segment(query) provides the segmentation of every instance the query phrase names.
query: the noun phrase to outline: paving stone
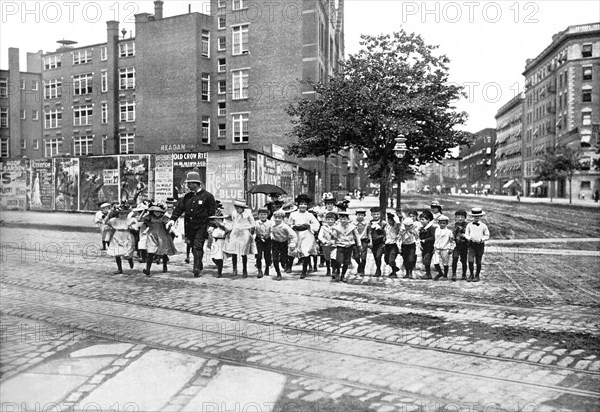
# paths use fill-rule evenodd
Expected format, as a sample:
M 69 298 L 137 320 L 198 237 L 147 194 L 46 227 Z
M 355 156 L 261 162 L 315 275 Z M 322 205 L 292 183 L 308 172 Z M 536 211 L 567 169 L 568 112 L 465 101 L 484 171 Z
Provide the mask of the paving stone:
M 328 396 L 325 392 L 320 391 L 316 391 L 302 398 L 304 401 L 311 402 L 315 402 Z
M 306 392 L 302 390 L 299 390 L 292 392 L 287 395 L 287 398 L 292 399 L 296 399 L 302 396 L 302 395 Z
M 547 355 L 549 356 L 544 356 L 540 361 L 540 363 L 545 364 L 550 364 L 554 363 L 557 359 L 557 357 L 555 356 Z
M 572 357 L 568 356 L 559 361 L 557 364 L 558 366 L 563 367 L 568 367 L 576 360 Z
M 586 369 L 591 363 L 591 361 L 585 360 L 580 360 L 575 364 L 574 368 L 579 369 Z

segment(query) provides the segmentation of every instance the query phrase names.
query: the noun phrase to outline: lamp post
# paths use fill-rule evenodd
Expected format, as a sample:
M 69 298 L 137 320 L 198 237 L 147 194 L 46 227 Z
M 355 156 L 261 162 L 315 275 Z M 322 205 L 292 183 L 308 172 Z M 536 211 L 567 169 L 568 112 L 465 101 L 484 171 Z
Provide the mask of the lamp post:
M 394 149 L 394 154 L 401 162 L 405 155 L 408 150 L 406 144 L 405 145 L 406 139 L 403 134 L 399 134 L 397 138 L 395 138 L 396 143 Z M 396 210 L 399 217 L 401 217 L 401 171 L 399 166 L 397 169 L 396 177 L 398 182 L 397 191 L 397 195 Z

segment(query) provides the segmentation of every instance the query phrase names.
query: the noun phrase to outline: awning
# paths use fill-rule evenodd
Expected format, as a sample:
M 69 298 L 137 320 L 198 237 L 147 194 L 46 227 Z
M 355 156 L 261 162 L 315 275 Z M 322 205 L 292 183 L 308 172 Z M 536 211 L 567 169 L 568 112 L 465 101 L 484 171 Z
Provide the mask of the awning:
M 486 189 L 491 189 L 491 185 L 489 184 L 487 184 L 483 187 Z
M 514 179 L 507 182 L 507 183 L 503 185 L 504 190 L 505 189 L 510 187 L 515 181 Z
M 541 186 L 545 185 L 545 182 L 541 181 L 539 181 L 534 183 L 530 186 L 533 188 L 537 188 Z

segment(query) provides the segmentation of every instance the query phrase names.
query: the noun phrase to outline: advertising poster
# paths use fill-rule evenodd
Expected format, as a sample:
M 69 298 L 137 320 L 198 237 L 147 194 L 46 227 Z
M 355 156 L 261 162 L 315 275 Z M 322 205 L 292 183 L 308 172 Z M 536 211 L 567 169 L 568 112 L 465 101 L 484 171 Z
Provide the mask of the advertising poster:
M 216 200 L 220 200 L 223 204 L 225 213 L 230 214 L 233 209 L 232 203 L 234 199 L 245 199 L 245 172 L 244 151 L 239 151 L 233 152 L 220 151 L 216 152 L 211 152 L 207 160 L 206 177 L 207 177 L 206 190 L 212 193 Z
M 54 182 L 55 186 L 54 195 L 55 210 L 68 211 L 77 210 L 78 206 L 79 182 L 79 158 L 54 158 Z
M 280 181 L 280 185 L 293 199 L 301 193 L 299 189 L 294 185 L 296 172 L 296 165 L 287 162 L 277 161 L 277 165 L 278 173 L 281 177 Z
M 173 192 L 173 159 L 171 154 L 164 154 L 162 155 L 156 155 L 155 160 L 155 165 L 154 174 L 155 178 L 154 187 L 155 193 L 153 198 L 157 201 L 161 201 L 165 202 L 167 198 L 174 197 Z
M 207 152 L 189 152 L 187 153 L 176 153 L 172 154 L 173 164 L 173 175 L 174 197 L 180 198 L 188 191 L 186 183 L 185 183 L 188 172 L 195 171 L 200 174 L 200 180 L 206 183 L 207 156 Z
M 105 202 L 112 203 L 118 203 L 119 199 L 118 191 L 119 189 L 118 156 L 104 156 L 102 157 L 84 157 L 80 158 L 80 201 L 79 210 L 98 210 L 100 205 Z
M 4 161 L 0 163 L 0 171 L 1 175 L 0 188 L 1 193 L 0 200 L 0 208 L 6 210 L 26 210 L 27 206 L 28 180 L 28 161 L 24 159 L 9 161 Z
M 120 191 L 119 196 L 122 201 L 126 201 L 133 205 L 148 199 L 148 177 L 149 155 L 119 155 L 120 187 Z
M 53 208 L 54 190 L 52 168 L 52 159 L 38 159 L 36 160 L 31 160 L 31 171 L 30 210 L 52 210 Z

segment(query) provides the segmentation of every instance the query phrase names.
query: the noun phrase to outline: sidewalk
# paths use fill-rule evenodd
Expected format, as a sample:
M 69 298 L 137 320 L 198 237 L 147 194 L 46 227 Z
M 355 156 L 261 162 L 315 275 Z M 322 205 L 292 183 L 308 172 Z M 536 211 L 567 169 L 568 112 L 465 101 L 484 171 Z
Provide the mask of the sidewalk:
M 592 208 L 600 208 L 600 202 L 595 202 L 589 198 L 584 200 L 573 198 L 571 204 L 569 204 L 569 199 L 559 198 L 549 198 L 529 197 L 521 196 L 520 203 L 545 204 L 553 205 L 589 207 Z M 515 196 L 493 195 L 484 196 L 486 195 L 462 194 L 457 194 L 453 195 L 447 195 L 449 196 L 461 198 L 469 198 L 481 200 L 489 199 L 492 200 L 497 200 L 507 202 L 519 203 Z M 437 196 L 435 195 L 431 195 L 432 198 Z

